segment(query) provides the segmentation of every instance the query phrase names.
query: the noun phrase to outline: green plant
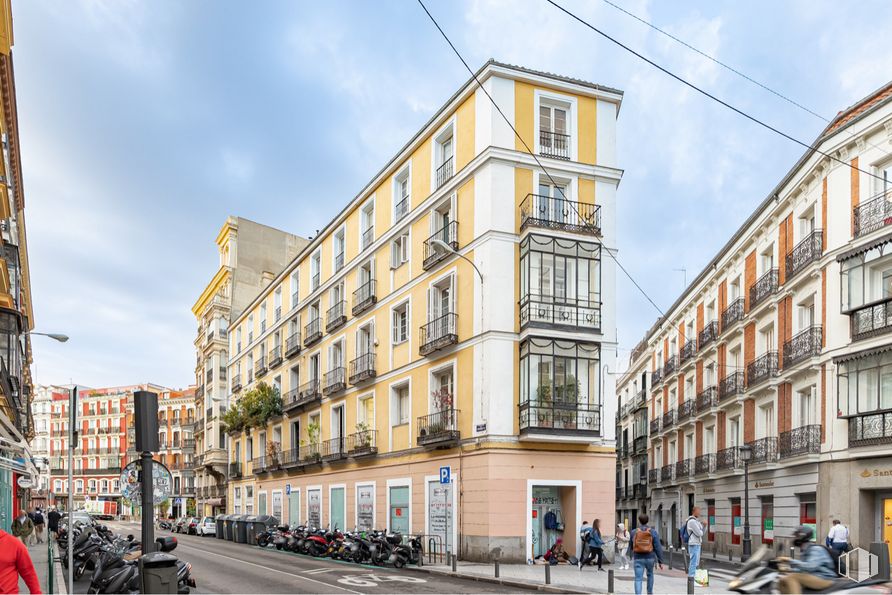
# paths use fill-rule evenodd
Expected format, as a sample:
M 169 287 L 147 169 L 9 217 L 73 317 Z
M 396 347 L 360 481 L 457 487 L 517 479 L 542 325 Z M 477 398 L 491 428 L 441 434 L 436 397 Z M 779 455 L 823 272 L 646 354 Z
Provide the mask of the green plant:
M 321 428 L 318 421 L 313 421 L 308 424 L 307 429 L 308 439 L 311 444 L 318 444 L 320 441 Z
M 371 444 L 371 433 L 370 428 L 368 424 L 364 422 L 357 422 L 356 427 L 358 440 L 357 447 L 369 447 Z
M 432 392 L 432 400 L 437 411 L 443 411 L 452 409 L 454 402 L 453 394 L 448 388 L 444 387 Z
M 269 419 L 282 414 L 282 399 L 278 389 L 260 381 L 256 386 L 248 391 L 235 403 L 230 406 L 220 417 L 228 432 L 237 432 L 255 427 L 264 427 Z

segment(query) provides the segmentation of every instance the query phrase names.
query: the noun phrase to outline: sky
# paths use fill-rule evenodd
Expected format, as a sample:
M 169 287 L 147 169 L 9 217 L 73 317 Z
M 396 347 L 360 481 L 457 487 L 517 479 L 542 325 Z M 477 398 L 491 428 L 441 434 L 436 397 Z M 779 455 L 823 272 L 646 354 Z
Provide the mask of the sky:
M 299 2 L 80 0 L 13 0 L 15 71 L 36 331 L 68 333 L 65 345 L 34 336 L 34 378 L 39 384 L 75 382 L 93 387 L 148 382 L 177 387 L 194 383 L 194 339 L 197 325 L 190 308 L 219 265 L 214 238 L 228 215 L 239 215 L 307 237 L 325 225 L 469 77 L 415 0 Z M 802 154 L 799 146 L 761 128 L 687 88 L 579 25 L 542 0 L 426 0 L 429 8 L 475 70 L 490 58 L 596 82 L 625 91 L 617 129 L 619 164 L 625 171 L 618 193 L 617 245 L 621 262 L 661 309 L 670 306 L 688 281 L 692 280 Z M 857 10 L 833 1 L 660 2 L 613 0 L 618 5 L 828 118 L 892 78 L 888 3 L 860 2 Z M 625 43 L 727 101 L 810 144 L 826 124 L 647 27 L 602 0 L 560 2 Z M 620 366 L 659 314 L 627 278 L 617 277 Z

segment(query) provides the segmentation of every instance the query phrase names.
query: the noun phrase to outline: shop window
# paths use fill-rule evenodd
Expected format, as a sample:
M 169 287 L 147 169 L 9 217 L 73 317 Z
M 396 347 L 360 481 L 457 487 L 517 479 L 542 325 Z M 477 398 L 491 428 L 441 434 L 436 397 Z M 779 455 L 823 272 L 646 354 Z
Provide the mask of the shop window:
M 761 539 L 763 544 L 771 545 L 774 541 L 774 514 L 773 497 L 767 496 L 761 498 Z
M 731 543 L 735 545 L 740 545 L 743 533 L 743 527 L 740 498 L 731 498 L 730 503 L 731 508 L 732 528 Z
M 810 494 L 806 495 L 801 495 L 800 498 L 799 524 L 805 526 L 809 527 L 813 530 L 813 535 L 817 536 L 817 523 L 816 519 L 817 515 L 817 508 L 815 494 Z
M 393 486 L 389 488 L 389 531 L 394 533 L 398 532 L 408 536 L 410 529 L 409 509 L 410 491 L 409 486 Z
M 716 511 L 715 500 L 710 499 L 706 501 L 707 507 L 706 534 L 708 542 L 715 542 Z

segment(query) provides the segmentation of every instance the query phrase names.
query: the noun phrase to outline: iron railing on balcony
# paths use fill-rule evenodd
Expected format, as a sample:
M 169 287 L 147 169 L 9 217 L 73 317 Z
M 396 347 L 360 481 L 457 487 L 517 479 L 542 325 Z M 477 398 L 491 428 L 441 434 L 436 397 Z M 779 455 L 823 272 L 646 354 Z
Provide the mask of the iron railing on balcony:
M 674 425 L 676 421 L 676 415 L 677 413 L 675 408 L 671 408 L 663 414 L 662 419 L 662 430 L 664 431 Z
M 571 160 L 571 139 L 570 135 L 542 129 L 539 130 L 539 154 L 544 156 L 566 160 Z
M 261 355 L 256 361 L 255 366 L 255 377 L 259 378 L 267 373 L 267 361 L 265 356 Z
M 660 470 L 660 478 L 661 482 L 670 482 L 674 479 L 673 475 L 675 470 L 675 465 L 670 463 L 670 464 L 663 466 Z
M 724 401 L 729 398 L 743 394 L 745 385 L 743 372 L 731 372 L 720 381 L 718 391 L 718 396 L 720 401 Z
M 721 332 L 725 332 L 726 330 L 737 322 L 743 319 L 745 312 L 745 301 L 743 297 L 739 297 L 731 302 L 722 313 L 721 320 Z
M 345 256 L 343 250 L 335 255 L 334 262 L 334 271 L 337 272 L 341 270 L 344 266 Z
M 719 450 L 716 454 L 716 463 L 715 467 L 717 471 L 724 471 L 737 469 L 741 468 L 742 463 L 741 462 L 739 452 L 739 447 L 735 446 Z
M 459 411 L 451 408 L 449 408 L 427 415 L 418 417 L 417 422 L 417 443 L 423 446 L 455 442 L 460 436 L 458 424 L 458 417 Z
M 853 341 L 866 339 L 892 331 L 892 299 L 888 299 L 881 302 L 875 303 L 869 305 L 853 311 L 849 314 L 851 335 Z
M 419 351 L 422 356 L 427 355 L 448 346 L 458 342 L 457 327 L 457 314 L 449 312 L 431 321 L 420 328 L 420 346 Z
M 346 439 L 342 436 L 322 441 L 319 445 L 319 451 L 321 456 L 324 461 L 333 461 L 346 458 L 347 454 L 346 443 Z
M 376 357 L 375 352 L 371 351 L 360 355 L 356 358 L 350 361 L 349 366 L 349 382 L 354 385 L 359 383 L 376 377 Z
M 373 243 L 374 239 L 374 227 L 372 226 L 365 229 L 361 232 L 361 249 L 364 250 L 369 247 Z
M 269 354 L 269 364 L 270 368 L 275 367 L 281 363 L 283 359 L 282 356 L 282 349 L 281 345 L 277 345 L 272 348 Z
M 747 388 L 753 387 L 768 379 L 777 375 L 778 367 L 778 351 L 768 351 L 749 363 L 746 368 L 746 384 Z
M 316 272 L 311 275 L 311 290 L 314 291 L 319 288 L 321 281 L 321 272 Z
M 635 396 L 633 403 L 633 410 L 646 405 L 647 389 L 643 387 Z
M 663 377 L 663 368 L 659 368 L 651 372 L 651 387 L 655 386 L 661 382 Z
M 358 287 L 353 293 L 353 300 L 352 313 L 355 317 L 365 311 L 375 304 L 377 300 L 376 295 L 376 279 L 370 279 Z
M 329 308 L 326 313 L 326 323 L 325 328 L 326 332 L 330 332 L 335 329 L 346 323 L 347 319 L 346 310 L 346 301 L 342 300 L 336 303 Z
M 813 263 L 820 259 L 823 251 L 823 231 L 819 229 L 813 231 L 796 245 L 785 257 L 785 272 L 787 280 L 791 279 L 796 275 L 807 268 L 809 264 Z
M 636 454 L 641 454 L 646 453 L 647 447 L 647 436 L 638 436 L 634 438 L 633 445 L 635 455 Z
M 715 471 L 716 463 L 716 454 L 705 454 L 697 456 L 694 460 L 694 471 L 695 475 L 709 474 Z
M 671 354 L 666 360 L 663 367 L 663 377 L 666 378 L 673 374 L 678 368 L 679 362 L 677 354 Z
M 778 461 L 778 438 L 775 436 L 762 438 L 746 443 L 752 450 L 752 455 L 750 460 L 750 464 L 771 463 Z
M 683 364 L 692 359 L 696 355 L 697 347 L 695 339 L 691 338 L 686 341 L 682 347 L 680 353 L 680 364 Z
M 519 404 L 519 427 L 522 434 L 542 432 L 553 434 L 572 434 L 576 433 L 593 434 L 600 432 L 601 410 L 599 406 L 585 403 L 553 401 L 548 402 L 530 401 L 525 401 Z
M 234 393 L 238 393 L 242 386 L 241 375 L 242 374 L 238 373 L 233 375 L 231 382 L 231 391 Z
M 292 357 L 300 352 L 301 348 L 300 331 L 296 331 L 286 338 L 285 349 L 285 357 L 289 358 Z
M 206 384 L 211 384 L 213 380 L 213 370 L 209 368 L 206 372 L 205 376 Z
M 785 342 L 783 348 L 783 367 L 787 368 L 810 358 L 821 355 L 823 335 L 821 325 L 814 325 L 794 335 L 790 340 Z
M 600 205 L 581 203 L 563 198 L 558 198 L 531 193 L 526 196 L 520 205 L 521 228 L 534 227 L 562 230 L 593 235 L 600 235 Z
M 698 333 L 698 349 L 702 350 L 711 343 L 718 337 L 718 320 L 712 320 L 704 326 L 704 328 Z
M 569 297 L 563 297 L 536 295 L 524 295 L 519 303 L 520 309 L 520 324 L 522 329 L 528 326 L 534 327 L 565 326 L 599 331 L 601 325 L 600 302 L 586 300 Z
M 821 424 L 814 424 L 800 427 L 787 431 L 781 433 L 778 438 L 778 444 L 779 454 L 781 459 L 806 454 L 820 454 L 821 436 Z
M 892 443 L 892 411 L 883 411 L 874 413 L 867 413 L 848 418 L 849 430 L 849 447 L 873 446 Z
M 773 268 L 766 272 L 749 288 L 750 302 L 749 306 L 751 311 L 754 309 L 777 291 L 778 287 L 778 268 Z
M 242 477 L 242 464 L 239 462 L 230 462 L 228 468 L 228 474 L 229 478 L 234 479 Z
M 661 417 L 658 416 L 650 420 L 649 429 L 650 427 L 650 435 L 652 436 L 660 433 L 661 429 Z
M 677 422 L 680 423 L 685 422 L 692 417 L 695 409 L 695 400 L 693 396 L 679 404 L 677 411 Z
M 298 395 L 298 399 L 302 402 L 295 405 L 295 406 L 321 398 L 320 384 L 318 379 L 310 379 L 310 380 L 300 385 Z
M 648 472 L 648 483 L 653 484 L 657 483 L 659 473 L 659 469 L 649 469 Z
M 304 346 L 309 346 L 321 339 L 322 335 L 322 329 L 321 318 L 317 317 L 304 326 Z
M 408 212 L 409 208 L 409 197 L 407 196 L 397 202 L 394 208 L 394 222 L 398 221 L 405 217 Z
M 346 446 L 348 455 L 352 457 L 358 457 L 378 454 L 378 450 L 376 441 L 377 435 L 377 430 L 362 430 L 347 436 Z
M 437 244 L 437 240 L 445 243 L 453 250 L 458 250 L 459 245 L 458 240 L 458 221 L 450 221 L 440 229 L 434 233 L 423 242 L 423 259 L 422 263 L 423 269 L 427 270 L 453 253 L 448 250 Z
M 892 190 L 883 192 L 883 193 L 860 204 L 853 209 L 854 221 L 854 236 L 859 237 L 886 226 L 892 224 Z
M 346 387 L 346 369 L 342 366 L 338 366 L 324 373 L 322 390 L 324 395 L 329 395 L 344 390 Z
M 437 167 L 435 174 L 436 182 L 436 188 L 438 189 L 450 179 L 453 175 L 454 158 L 451 156 Z
M 699 415 L 710 411 L 710 410 L 718 405 L 718 390 L 716 386 L 710 386 L 703 389 L 696 397 L 696 414 Z
M 690 478 L 692 470 L 692 459 L 684 459 L 675 463 L 675 481 L 685 481 Z

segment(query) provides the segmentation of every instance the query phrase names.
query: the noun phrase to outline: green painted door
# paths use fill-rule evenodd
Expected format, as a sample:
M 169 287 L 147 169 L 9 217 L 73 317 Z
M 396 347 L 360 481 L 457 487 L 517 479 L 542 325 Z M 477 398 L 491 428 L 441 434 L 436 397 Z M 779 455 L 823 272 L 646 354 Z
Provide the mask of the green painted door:
M 260 493 L 258 500 L 258 515 L 267 515 L 267 493 Z
M 11 531 L 11 523 L 13 519 L 12 502 L 12 475 L 11 471 L 4 469 L 0 469 L 0 529 L 8 532 Z
M 300 523 L 300 492 L 296 491 L 292 491 L 288 498 L 288 517 L 287 522 L 290 524 L 295 525 Z
M 331 488 L 330 501 L 330 517 L 331 529 L 345 530 L 346 515 L 345 506 L 345 487 Z

